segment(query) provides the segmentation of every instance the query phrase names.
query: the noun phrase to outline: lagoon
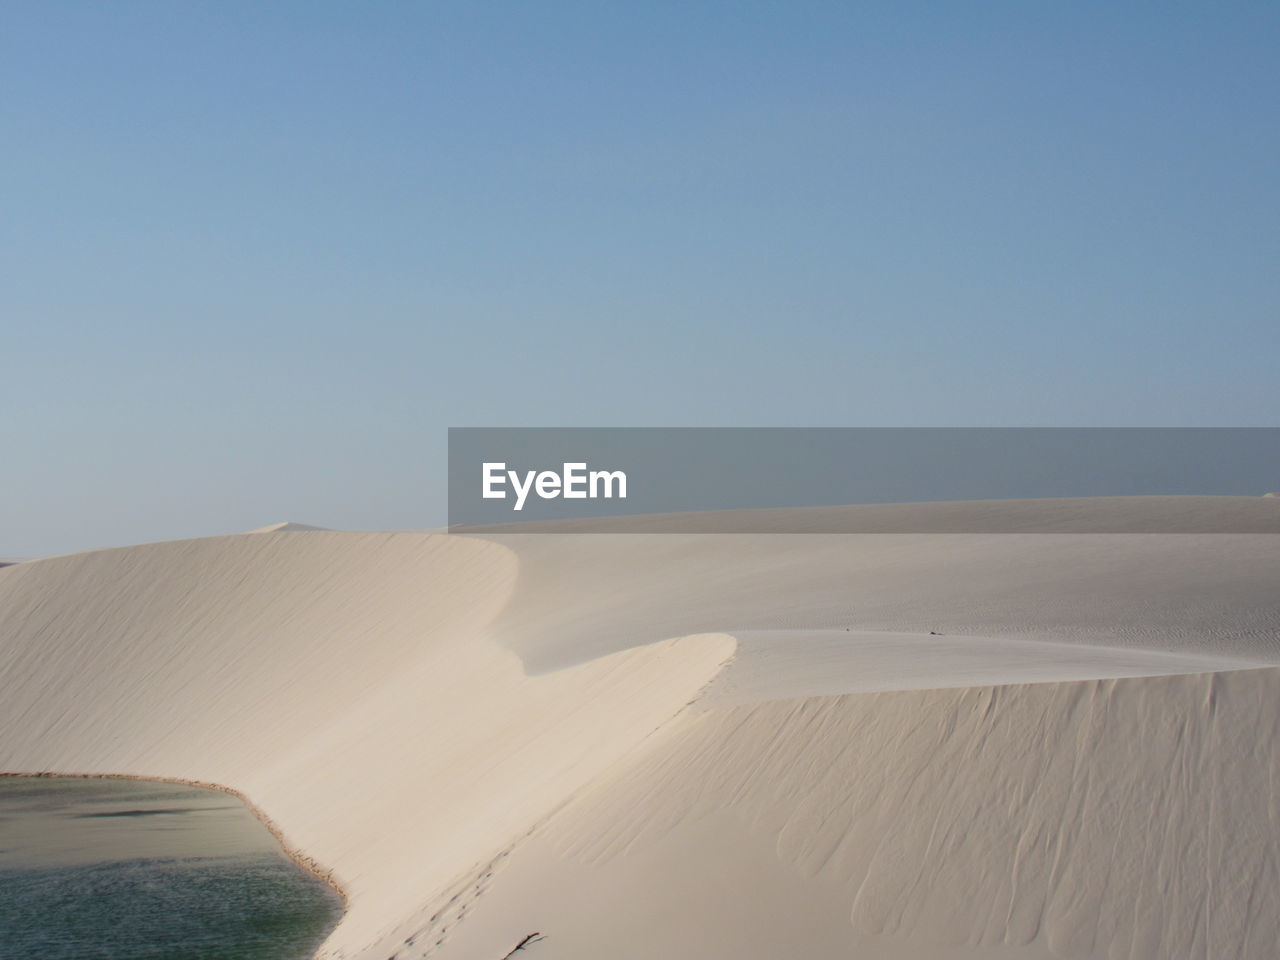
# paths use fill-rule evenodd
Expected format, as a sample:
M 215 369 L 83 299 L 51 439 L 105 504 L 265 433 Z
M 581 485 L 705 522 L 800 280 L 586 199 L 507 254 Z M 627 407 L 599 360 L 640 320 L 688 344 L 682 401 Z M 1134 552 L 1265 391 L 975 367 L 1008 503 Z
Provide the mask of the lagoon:
M 301 960 L 310 956 L 339 918 L 343 904 L 333 889 L 286 857 L 273 835 L 234 794 L 175 783 L 127 779 L 54 777 L 0 777 L 0 960 Z

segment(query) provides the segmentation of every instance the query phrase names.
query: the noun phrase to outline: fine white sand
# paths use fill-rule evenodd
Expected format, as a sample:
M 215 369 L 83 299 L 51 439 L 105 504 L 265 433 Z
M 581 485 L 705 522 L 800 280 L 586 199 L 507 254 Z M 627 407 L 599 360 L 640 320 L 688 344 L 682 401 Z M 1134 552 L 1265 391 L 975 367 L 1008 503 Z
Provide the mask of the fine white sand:
M 350 958 L 500 958 L 532 931 L 547 937 L 517 956 L 561 958 L 812 958 L 1271 957 L 1280 935 L 1280 669 L 1280 538 L 1263 532 L 1274 498 L 1134 498 L 1125 501 L 926 505 L 958 528 L 1010 533 L 456 535 L 338 533 L 283 525 L 250 534 L 109 550 L 25 563 L 0 570 L 0 771 L 134 774 L 216 782 L 243 792 L 279 829 L 288 846 L 327 870 L 348 895 L 349 910 L 321 955 Z M 832 520 L 863 530 L 886 522 L 886 508 L 834 508 Z M 1156 530 L 1175 511 L 1187 533 L 1094 533 L 1093 528 Z

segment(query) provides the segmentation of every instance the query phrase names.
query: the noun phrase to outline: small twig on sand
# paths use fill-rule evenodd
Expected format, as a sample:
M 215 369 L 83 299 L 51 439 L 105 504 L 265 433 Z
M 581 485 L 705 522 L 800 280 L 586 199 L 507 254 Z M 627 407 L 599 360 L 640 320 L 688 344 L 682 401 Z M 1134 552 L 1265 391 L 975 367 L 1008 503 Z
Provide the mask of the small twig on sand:
M 508 960 L 521 950 L 532 944 L 540 941 L 545 938 L 541 933 L 535 932 L 527 936 L 523 939 L 506 955 L 501 960 Z

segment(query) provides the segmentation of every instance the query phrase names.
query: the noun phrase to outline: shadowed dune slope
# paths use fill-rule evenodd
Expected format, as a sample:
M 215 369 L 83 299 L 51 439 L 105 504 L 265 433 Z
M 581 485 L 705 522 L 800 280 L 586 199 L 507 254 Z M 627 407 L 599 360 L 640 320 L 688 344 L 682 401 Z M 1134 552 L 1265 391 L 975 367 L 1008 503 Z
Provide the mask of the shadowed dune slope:
M 642 518 L 627 518 L 637 531 L 629 534 L 483 534 L 520 556 L 522 574 L 495 626 L 533 670 L 561 666 L 658 637 L 710 631 L 830 631 L 1040 641 L 1240 660 L 1239 665 L 1280 662 L 1280 535 L 1254 532 L 1279 509 L 1260 497 L 1141 498 L 888 505 L 829 508 L 832 528 L 882 524 L 891 512 L 902 527 L 917 507 L 946 516 L 951 524 L 1007 528 L 1004 533 L 710 534 L 646 533 Z M 1175 506 L 1181 527 L 1214 526 L 1220 533 L 1091 533 L 1101 523 L 1152 526 Z M 925 672 L 906 686 L 928 686 L 945 676 Z M 1020 533 L 1019 527 L 1041 528 L 1051 520 L 1059 533 Z M 1105 665 L 1100 672 L 1065 674 L 1057 678 L 1114 676 Z M 798 511 L 817 529 L 824 528 L 817 511 Z M 562 598 L 569 583 L 577 597 L 567 609 Z M 1001 682 L 999 671 L 969 682 Z M 1149 672 L 1189 672 L 1210 666 L 1199 666 Z

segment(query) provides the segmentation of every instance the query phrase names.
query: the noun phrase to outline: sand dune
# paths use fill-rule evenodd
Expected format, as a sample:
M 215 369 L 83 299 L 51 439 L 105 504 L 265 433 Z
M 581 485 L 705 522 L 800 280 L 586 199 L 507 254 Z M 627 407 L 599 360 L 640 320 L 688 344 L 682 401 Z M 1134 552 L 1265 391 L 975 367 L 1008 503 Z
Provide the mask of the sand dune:
M 240 790 L 277 825 L 289 845 L 331 871 L 350 899 L 347 916 L 326 947 L 332 956 L 358 955 L 377 935 L 478 862 L 490 860 L 562 803 L 566 797 L 686 705 L 732 652 L 726 638 L 670 642 L 626 652 L 550 676 L 528 680 L 517 657 L 494 642 L 484 630 L 512 583 L 516 562 L 504 548 L 448 536 L 311 533 L 285 537 L 242 536 L 161 544 L 39 561 L 6 570 L 0 585 L 0 673 L 6 694 L 0 702 L 0 770 L 23 772 L 118 773 L 216 782 Z
M 270 533 L 283 533 L 325 531 L 326 528 L 289 521 L 284 521 L 247 531 L 247 533 L 257 534 Z
M 125 548 L 32 562 L 0 569 L 0 770 L 119 773 L 216 781 L 241 791 L 347 892 L 350 908 L 321 955 L 348 958 L 499 958 L 534 929 L 548 938 L 527 951 L 568 960 L 608 957 L 1270 957 L 1279 932 L 1269 907 L 1280 895 L 1280 759 L 1273 748 L 1280 710 L 1280 539 L 1259 531 L 1258 498 L 1175 498 L 1184 533 L 1088 533 L 1118 520 L 1114 501 L 1000 505 L 935 505 L 957 529 L 980 524 L 1003 533 L 671 534 L 566 536 L 337 533 L 279 525 L 250 534 Z M 1172 508 L 1167 498 L 1125 500 L 1139 531 Z M 868 525 L 855 508 L 836 508 L 841 523 Z

